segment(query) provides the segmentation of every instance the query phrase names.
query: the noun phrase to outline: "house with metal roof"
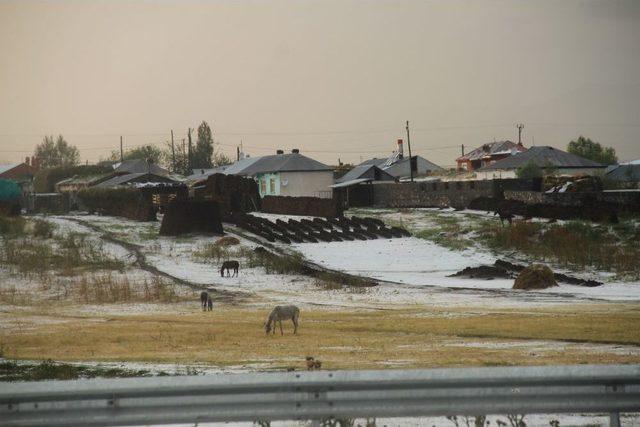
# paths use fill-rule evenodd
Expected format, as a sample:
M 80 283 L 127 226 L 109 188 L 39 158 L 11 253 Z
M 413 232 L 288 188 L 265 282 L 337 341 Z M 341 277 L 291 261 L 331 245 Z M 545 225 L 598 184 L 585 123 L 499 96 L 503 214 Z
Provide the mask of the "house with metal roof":
M 148 161 L 144 159 L 132 159 L 120 162 L 113 165 L 115 175 L 116 174 L 145 173 L 150 173 L 158 175 L 168 175 L 171 173 L 169 171 L 154 163 Z
M 384 170 L 373 164 L 365 164 L 356 166 L 340 178 L 335 181 L 337 182 L 330 187 L 334 188 L 340 188 L 376 181 L 396 181 L 395 177 Z
M 506 139 L 505 141 L 497 141 L 485 144 L 461 156 L 456 159 L 457 167 L 458 171 L 465 171 L 472 172 L 508 157 L 528 150 L 520 143 L 515 143 Z
M 640 183 L 640 160 L 639 160 L 608 166 L 605 172 L 605 177 L 612 180 L 627 183 Z
M 372 158 L 361 163 L 357 166 L 374 165 L 383 170 L 390 175 L 397 179 L 407 178 L 411 176 L 410 163 L 409 157 L 404 155 L 403 144 L 403 140 L 398 138 L 397 145 L 397 150 L 392 153 L 388 158 Z M 411 156 L 416 159 L 416 170 L 414 170 L 413 176 L 424 176 L 430 173 L 443 170 L 441 167 L 418 155 Z
M 139 172 L 141 173 L 131 173 L 113 176 L 108 179 L 98 183 L 94 187 L 105 188 L 123 186 L 129 186 L 140 187 L 143 183 L 147 186 L 152 185 L 183 185 L 181 182 L 168 176 L 151 173 Z
M 333 191 L 330 187 L 333 183 L 333 168 L 301 154 L 298 149 L 294 149 L 290 154 L 279 149 L 274 155 L 255 157 L 245 157 L 230 165 L 214 169 L 210 171 L 200 170 L 194 170 L 194 174 L 187 177 L 190 182 L 197 182 L 205 179 L 209 176 L 216 173 L 252 177 L 257 181 L 261 197 L 269 195 L 284 196 L 331 197 Z
M 517 170 L 530 162 L 542 168 L 553 168 L 559 175 L 591 175 L 604 172 L 606 166 L 591 160 L 564 151 L 550 146 L 536 146 L 530 148 L 526 151 L 515 154 L 483 167 L 476 171 L 477 175 L 481 179 L 508 178 L 515 178 Z

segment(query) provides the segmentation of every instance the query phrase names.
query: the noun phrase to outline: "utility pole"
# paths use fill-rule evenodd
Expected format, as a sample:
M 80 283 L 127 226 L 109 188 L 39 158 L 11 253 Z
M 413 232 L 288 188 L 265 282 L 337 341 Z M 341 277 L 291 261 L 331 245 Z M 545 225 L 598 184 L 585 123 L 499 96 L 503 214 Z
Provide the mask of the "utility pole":
M 518 134 L 518 144 L 521 144 L 521 136 L 522 130 L 524 127 L 524 125 L 522 124 L 517 124 Z
M 192 164 L 192 145 L 191 132 L 191 128 L 189 128 L 188 131 L 188 174 L 191 174 Z
M 409 126 L 409 122 L 407 119 L 406 123 L 406 127 L 407 139 L 409 155 L 410 175 L 410 179 L 412 183 L 413 181 L 413 174 L 412 161 L 413 161 L 411 152 L 410 135 Z
M 171 130 L 171 144 L 172 156 L 172 160 L 173 172 L 176 173 L 176 165 L 175 156 L 174 137 L 173 130 Z
M 465 154 L 464 144 L 462 144 L 461 147 L 461 153 L 463 157 Z
M 124 137 L 120 136 L 120 161 L 123 162 L 123 138 Z

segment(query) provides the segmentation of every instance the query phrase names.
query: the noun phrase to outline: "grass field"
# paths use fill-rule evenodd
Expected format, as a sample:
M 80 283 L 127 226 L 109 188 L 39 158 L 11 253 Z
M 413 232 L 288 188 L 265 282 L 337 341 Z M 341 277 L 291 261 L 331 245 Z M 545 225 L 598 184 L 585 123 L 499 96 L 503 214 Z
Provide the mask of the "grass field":
M 60 361 L 131 361 L 185 363 L 204 363 L 222 366 L 242 366 L 259 369 L 302 369 L 305 356 L 313 356 L 321 360 L 325 369 L 521 365 L 602 363 L 640 363 L 640 351 L 611 351 L 610 346 L 599 348 L 594 343 L 640 346 L 640 309 L 633 306 L 603 304 L 576 309 L 566 308 L 523 313 L 508 311 L 479 312 L 467 311 L 407 309 L 388 311 L 348 311 L 302 310 L 301 327 L 297 336 L 291 334 L 291 324 L 285 324 L 285 336 L 266 336 L 262 327 L 267 311 L 222 306 L 210 313 L 100 316 L 57 316 L 57 323 L 29 323 L 29 317 L 43 314 L 26 310 L 10 315 L 29 326 L 2 332 L 0 343 L 5 358 L 38 360 L 45 357 Z M 540 343 L 547 340 L 557 340 L 562 342 Z

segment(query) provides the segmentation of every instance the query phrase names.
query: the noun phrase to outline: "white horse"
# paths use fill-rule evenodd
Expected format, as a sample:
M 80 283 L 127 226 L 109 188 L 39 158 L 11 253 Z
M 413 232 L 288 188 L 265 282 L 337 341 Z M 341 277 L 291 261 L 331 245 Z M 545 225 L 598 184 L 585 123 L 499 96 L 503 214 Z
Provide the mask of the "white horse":
M 279 322 L 281 333 L 282 336 L 283 334 L 282 320 L 292 320 L 294 327 L 294 334 L 297 333 L 299 314 L 300 311 L 298 307 L 291 305 L 285 306 L 277 306 L 273 309 L 269 315 L 267 320 L 264 326 L 267 335 L 271 330 L 275 335 L 275 330 L 276 322 Z

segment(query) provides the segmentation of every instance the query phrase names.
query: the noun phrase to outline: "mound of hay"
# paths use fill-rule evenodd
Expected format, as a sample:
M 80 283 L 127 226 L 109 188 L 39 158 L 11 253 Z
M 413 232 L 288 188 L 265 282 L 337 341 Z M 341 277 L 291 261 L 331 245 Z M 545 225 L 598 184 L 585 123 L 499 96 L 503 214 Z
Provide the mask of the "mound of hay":
M 532 264 L 521 271 L 515 281 L 512 289 L 522 289 L 526 290 L 535 289 L 545 289 L 551 287 L 558 286 L 556 280 L 555 280 L 553 271 L 548 267 L 540 264 Z
M 237 238 L 230 236 L 226 236 L 221 238 L 220 238 L 213 244 L 216 246 L 231 246 L 240 244 L 240 242 Z

